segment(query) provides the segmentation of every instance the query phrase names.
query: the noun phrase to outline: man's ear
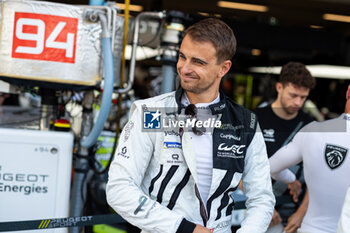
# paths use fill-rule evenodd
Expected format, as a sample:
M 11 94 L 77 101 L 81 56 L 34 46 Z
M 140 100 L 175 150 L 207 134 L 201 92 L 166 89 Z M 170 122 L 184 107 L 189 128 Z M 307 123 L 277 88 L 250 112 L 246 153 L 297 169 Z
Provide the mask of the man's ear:
M 230 60 L 224 60 L 226 61 L 222 62 L 221 67 L 219 72 L 218 77 L 221 78 L 230 70 L 232 63 Z
M 277 82 L 276 85 L 276 89 L 277 93 L 281 93 L 283 88 L 283 84 L 281 82 Z
M 350 86 L 349 84 L 348 89 L 346 94 L 347 102 L 346 100 L 345 111 L 343 112 L 350 114 Z

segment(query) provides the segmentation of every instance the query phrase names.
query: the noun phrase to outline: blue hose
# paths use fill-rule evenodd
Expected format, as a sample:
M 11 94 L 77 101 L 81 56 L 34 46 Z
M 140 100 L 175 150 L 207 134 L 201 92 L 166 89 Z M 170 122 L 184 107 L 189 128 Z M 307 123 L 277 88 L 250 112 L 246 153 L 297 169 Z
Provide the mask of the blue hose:
M 89 5 L 103 5 L 104 1 L 105 0 L 89 0 Z
M 81 139 L 81 146 L 88 148 L 94 145 L 103 129 L 108 116 L 111 104 L 113 91 L 114 73 L 113 61 L 113 57 L 111 43 L 111 37 L 107 38 L 102 38 L 102 46 L 104 65 L 104 81 L 103 94 L 100 109 L 100 111 L 95 124 L 93 128 L 88 136 Z

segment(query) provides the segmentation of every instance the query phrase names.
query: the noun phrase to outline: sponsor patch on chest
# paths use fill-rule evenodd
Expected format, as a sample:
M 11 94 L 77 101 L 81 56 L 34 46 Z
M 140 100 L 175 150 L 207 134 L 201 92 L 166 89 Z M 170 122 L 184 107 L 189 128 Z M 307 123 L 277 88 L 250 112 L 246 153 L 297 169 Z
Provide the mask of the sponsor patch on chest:
M 233 144 L 235 145 L 230 145 L 225 143 L 221 143 L 218 147 L 218 149 L 217 156 L 219 157 L 236 158 L 244 158 L 244 154 L 246 145 L 239 145 Z
M 326 144 L 325 150 L 324 153 L 326 162 L 328 166 L 332 169 L 334 169 L 340 166 L 344 161 L 347 155 L 348 150 L 349 149 L 338 146 L 329 144 Z
M 164 142 L 163 148 L 164 147 L 165 149 L 174 148 L 182 148 L 182 144 L 179 142 Z

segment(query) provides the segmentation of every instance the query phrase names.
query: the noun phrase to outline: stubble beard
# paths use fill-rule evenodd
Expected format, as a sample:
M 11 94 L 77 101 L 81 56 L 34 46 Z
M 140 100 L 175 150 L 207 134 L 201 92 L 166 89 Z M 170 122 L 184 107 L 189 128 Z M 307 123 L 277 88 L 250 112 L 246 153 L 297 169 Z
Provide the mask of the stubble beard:
M 213 86 L 215 81 L 212 82 L 207 84 L 208 85 L 203 86 L 199 84 L 199 85 L 188 83 L 187 83 L 180 79 L 181 80 L 180 83 L 181 86 L 185 91 L 196 94 L 201 94 L 205 92 L 211 87 Z
M 296 111 L 290 110 L 286 104 L 284 104 L 284 103 L 281 99 L 281 105 L 284 112 L 288 115 L 293 115 L 297 113 L 300 109 L 299 107 Z

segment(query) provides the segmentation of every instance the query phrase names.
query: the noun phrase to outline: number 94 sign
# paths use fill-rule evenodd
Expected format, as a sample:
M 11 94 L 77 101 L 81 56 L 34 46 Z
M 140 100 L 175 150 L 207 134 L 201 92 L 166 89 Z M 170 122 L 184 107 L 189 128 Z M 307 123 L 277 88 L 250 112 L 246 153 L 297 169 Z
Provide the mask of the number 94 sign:
M 69 17 L 58 16 L 42 14 L 31 13 L 15 12 L 14 19 L 14 27 L 12 49 L 12 58 L 30 59 L 59 62 L 74 63 L 75 59 L 76 42 L 78 19 Z

